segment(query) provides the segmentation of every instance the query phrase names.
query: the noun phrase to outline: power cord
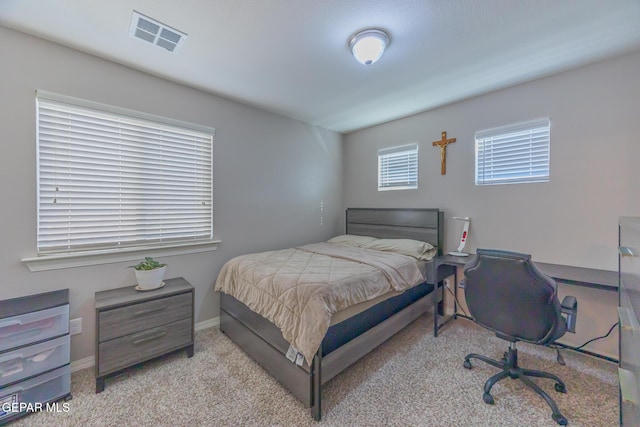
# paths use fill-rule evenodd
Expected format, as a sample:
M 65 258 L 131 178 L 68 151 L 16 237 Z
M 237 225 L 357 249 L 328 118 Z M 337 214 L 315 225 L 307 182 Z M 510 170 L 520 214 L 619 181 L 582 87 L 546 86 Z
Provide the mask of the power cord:
M 615 327 L 618 326 L 619 322 L 615 322 L 611 327 L 605 335 L 593 338 L 587 341 L 581 345 L 577 347 L 568 346 L 564 345 L 562 346 L 573 350 L 580 350 L 587 345 L 597 340 L 603 339 L 609 336 L 612 332 Z M 560 345 L 552 345 L 551 348 L 555 348 L 557 352 L 557 362 L 562 365 L 565 365 L 565 362 L 560 352 Z
M 464 309 L 460 303 L 458 299 L 456 294 L 454 293 L 450 287 L 446 286 L 444 286 L 454 299 L 457 306 L 459 310 L 461 310 L 464 315 L 468 317 L 470 317 L 469 315 Z
M 618 326 L 619 322 L 615 322 L 617 323 L 614 323 L 606 334 L 602 336 L 591 339 L 587 341 L 578 347 L 572 348 L 573 350 L 577 350 L 581 349 L 592 342 L 601 339 L 608 337 L 616 326 Z

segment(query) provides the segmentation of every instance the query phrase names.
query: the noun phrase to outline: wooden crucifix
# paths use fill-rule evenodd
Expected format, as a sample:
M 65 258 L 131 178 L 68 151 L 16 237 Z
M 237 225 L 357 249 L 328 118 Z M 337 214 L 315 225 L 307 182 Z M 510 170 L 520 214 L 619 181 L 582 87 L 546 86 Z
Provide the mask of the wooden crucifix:
M 442 139 L 438 141 L 434 141 L 431 146 L 437 146 L 440 148 L 441 160 L 441 175 L 446 175 L 446 146 L 451 143 L 456 142 L 456 138 L 446 139 L 447 132 L 443 130 L 442 135 Z

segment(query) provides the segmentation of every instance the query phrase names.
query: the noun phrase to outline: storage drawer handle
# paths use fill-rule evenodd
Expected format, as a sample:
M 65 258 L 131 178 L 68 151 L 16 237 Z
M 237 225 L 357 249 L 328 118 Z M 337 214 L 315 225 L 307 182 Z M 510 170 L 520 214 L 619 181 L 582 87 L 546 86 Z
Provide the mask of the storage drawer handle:
M 131 343 L 134 345 L 137 345 L 163 337 L 167 334 L 167 331 L 161 331 L 152 335 L 148 335 L 135 340 Z
M 19 320 L 11 320 L 13 321 L 0 322 L 0 328 L 3 328 L 16 325 L 22 325 L 22 322 Z
M 634 373 L 622 368 L 618 368 L 619 381 L 620 385 L 621 396 L 623 401 L 629 402 L 637 405 L 639 403 L 637 385 L 636 379 Z
M 628 247 L 620 246 L 619 248 L 619 252 L 622 257 L 633 257 L 635 256 L 632 249 Z
M 156 312 L 162 311 L 168 308 L 168 305 L 164 305 L 156 308 L 139 310 L 132 315 L 135 317 L 140 316 Z
M 630 310 L 624 307 L 618 307 L 618 315 L 621 329 L 626 330 L 633 331 L 635 330 L 631 315 Z

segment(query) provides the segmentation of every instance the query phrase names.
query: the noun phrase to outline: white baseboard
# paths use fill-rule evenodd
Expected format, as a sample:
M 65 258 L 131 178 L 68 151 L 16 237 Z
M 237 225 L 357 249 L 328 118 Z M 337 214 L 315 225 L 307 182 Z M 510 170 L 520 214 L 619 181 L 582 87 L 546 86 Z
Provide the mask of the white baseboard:
M 214 327 L 219 327 L 220 323 L 220 317 L 215 317 L 217 318 L 212 318 L 195 324 L 195 331 L 198 332 L 198 331 Z
M 95 365 L 95 359 L 93 355 L 71 362 L 70 368 L 72 373 L 75 372 L 92 367 Z
M 76 372 L 85 369 L 93 367 L 95 364 L 95 358 L 93 355 L 71 362 L 70 368 L 72 372 Z M 206 329 L 215 327 L 219 327 L 220 323 L 220 317 L 209 319 L 195 324 L 195 331 L 197 332 Z

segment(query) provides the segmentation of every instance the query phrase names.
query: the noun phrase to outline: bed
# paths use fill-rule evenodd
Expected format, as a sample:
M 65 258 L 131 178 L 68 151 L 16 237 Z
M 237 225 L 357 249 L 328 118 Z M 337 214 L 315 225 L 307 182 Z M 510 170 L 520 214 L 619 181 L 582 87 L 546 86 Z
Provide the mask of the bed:
M 437 308 L 442 302 L 443 294 L 442 279 L 454 272 L 438 270 L 440 277 L 434 278 L 430 262 L 418 262 L 422 275 L 418 285 L 405 288 L 400 287 L 344 310 L 339 310 L 330 316 L 330 322 L 317 343 L 310 347 L 305 340 L 297 341 L 298 337 L 292 338 L 290 329 L 281 329 L 246 305 L 255 305 L 253 300 L 246 301 L 244 295 L 236 297 L 219 282 L 223 281 L 228 285 L 227 265 L 223 268 L 216 284 L 216 290 L 224 290 L 220 294 L 220 329 L 224 333 L 310 409 L 311 416 L 316 420 L 321 420 L 322 386 L 338 374 L 426 312 L 433 310 L 434 331 L 437 330 Z M 382 239 L 410 239 L 431 244 L 439 256 L 442 252 L 443 226 L 443 212 L 436 209 L 390 209 L 352 208 L 346 210 L 346 236 L 369 236 Z M 323 253 L 328 245 L 319 244 L 296 248 L 295 256 L 303 256 L 303 263 L 318 252 Z M 259 256 L 291 256 L 289 251 L 273 251 Z M 348 248 L 335 259 L 351 256 Z M 309 348 L 318 348 L 310 354 Z M 299 325 L 291 328 L 298 331 Z M 324 318 L 316 323 L 323 324 Z M 274 318 L 271 312 L 267 317 Z M 294 348 L 291 343 L 299 344 Z M 278 311 L 275 316 L 283 314 Z

